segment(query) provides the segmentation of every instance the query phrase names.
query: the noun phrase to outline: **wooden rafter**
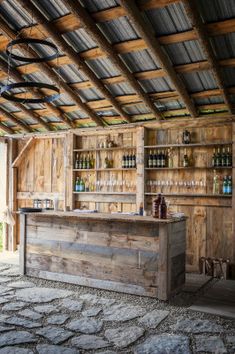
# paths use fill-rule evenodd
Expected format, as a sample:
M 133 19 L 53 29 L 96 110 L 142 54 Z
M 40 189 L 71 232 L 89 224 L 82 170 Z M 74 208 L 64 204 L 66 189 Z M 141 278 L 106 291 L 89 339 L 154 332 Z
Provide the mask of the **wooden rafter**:
M 190 63 L 178 65 L 175 65 L 174 68 L 177 73 L 185 73 L 205 71 L 210 69 L 210 65 L 208 61 L 204 60 L 204 61 Z M 139 80 L 155 79 L 156 78 L 165 77 L 166 73 L 161 69 L 152 70 L 139 72 L 134 73 L 135 78 Z M 30 64 L 28 65 L 22 65 L 17 67 L 17 69 L 22 75 L 25 74 L 25 70 L 27 70 L 27 74 L 31 74 L 37 72 L 39 70 L 36 64 Z M 125 82 L 125 79 L 120 75 L 116 75 L 118 76 L 101 79 L 104 85 L 115 84 Z M 71 88 L 72 87 L 79 89 L 79 90 L 92 88 L 95 86 L 91 82 L 87 80 L 88 81 L 83 81 L 76 83 L 69 84 Z M 63 65 L 72 64 L 68 57 L 62 56 L 58 60 L 50 62 L 50 66 L 57 68 Z M 221 67 L 235 67 L 235 58 L 230 58 L 226 59 L 220 60 L 218 62 Z M 7 78 L 7 74 L 2 71 L 0 74 L 0 80 L 3 80 Z
M 69 14 L 52 21 L 53 25 L 58 33 L 62 34 L 73 31 L 77 30 L 81 27 L 80 23 L 77 19 L 73 14 Z M 116 6 L 109 9 L 102 10 L 91 14 L 92 17 L 95 22 L 98 23 L 114 20 L 118 18 L 126 15 L 125 9 L 120 6 Z M 211 23 L 206 25 L 207 30 L 210 36 L 217 36 L 223 34 L 234 32 L 235 19 L 227 19 L 222 21 Z M 197 33 L 193 30 L 188 30 L 188 31 L 162 36 L 158 38 L 161 44 L 168 44 L 197 39 Z M 137 1 L 138 8 L 142 11 L 164 7 L 171 4 L 181 2 L 176 0 L 166 0 L 162 1 L 156 0 L 150 0 L 142 3 Z M 40 25 L 36 24 L 31 27 L 25 28 L 22 31 L 26 36 L 30 34 L 32 36 L 41 38 L 43 30 Z
M 166 54 L 162 49 L 152 29 L 144 20 L 140 13 L 138 8 L 133 1 L 129 0 L 121 0 L 121 4 L 125 9 L 127 13 L 130 20 L 139 33 L 146 43 L 153 57 L 155 58 L 156 62 L 160 62 L 161 66 L 169 77 L 179 94 L 181 98 L 185 104 L 189 112 L 192 117 L 198 116 L 198 114 L 194 104 L 187 91 L 181 79 L 177 74 L 172 65 L 169 58 Z
M 161 119 L 162 115 L 161 114 L 152 101 L 139 84 L 138 82 L 125 65 L 106 38 L 98 28 L 90 15 L 85 8 L 80 5 L 79 2 L 72 0 L 64 0 L 64 2 L 67 7 L 81 23 L 82 27 L 87 31 L 96 42 L 100 48 L 104 51 L 114 65 L 134 90 L 139 96 L 148 109 L 154 114 L 156 118 Z
M 47 63 L 37 63 L 37 65 L 39 69 L 39 71 L 41 71 L 59 86 L 61 87 L 75 103 L 78 107 L 82 110 L 98 125 L 103 126 L 103 124 L 99 117 L 88 107 L 74 91 L 70 86 L 63 81 L 61 81 L 59 77 L 50 67 Z M 0 18 L 0 28 L 3 33 L 11 40 L 18 38 L 16 33 L 3 21 Z M 30 54 L 28 50 L 27 52 L 27 56 L 34 57 L 36 58 L 38 56 Z M 23 51 L 24 53 L 24 48 Z
M 115 110 L 119 113 L 122 118 L 128 122 L 130 122 L 130 118 L 128 114 L 123 110 L 109 91 L 102 83 L 94 73 L 84 61 L 73 48 L 69 45 L 67 43 L 56 31 L 53 25 L 45 21 L 45 17 L 41 13 L 29 0 L 17 0 L 20 5 L 27 11 L 34 14 L 34 18 L 36 19 L 38 23 L 42 25 L 43 28 L 53 40 L 62 51 L 71 59 L 74 64 L 78 66 L 81 71 L 93 82 L 96 88 L 100 91 L 102 95 L 110 101 Z
M 196 2 L 192 0 L 183 0 L 184 7 L 187 14 L 192 24 L 194 29 L 196 32 L 201 46 L 210 65 L 211 70 L 219 88 L 221 89 L 221 93 L 224 99 L 224 101 L 228 107 L 229 112 L 232 114 L 233 112 L 233 108 L 231 103 L 229 99 L 229 95 L 224 82 L 221 72 L 220 68 L 210 42 L 208 34 L 197 8 Z
M 32 129 L 25 123 L 18 118 L 17 118 L 11 113 L 7 112 L 0 107 L 0 116 L 2 116 L 4 117 L 11 122 L 20 128 L 24 132 L 32 132 Z

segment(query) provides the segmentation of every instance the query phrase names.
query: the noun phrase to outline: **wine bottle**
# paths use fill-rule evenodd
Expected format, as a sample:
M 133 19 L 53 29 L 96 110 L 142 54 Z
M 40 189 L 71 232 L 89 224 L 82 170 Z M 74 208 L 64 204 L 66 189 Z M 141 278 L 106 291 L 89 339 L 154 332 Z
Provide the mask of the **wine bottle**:
M 157 166 L 158 168 L 161 167 L 161 154 L 160 150 L 158 150 L 157 157 Z
M 151 168 L 153 167 L 153 157 L 151 149 L 149 154 L 148 161 L 148 167 Z
M 228 177 L 227 188 L 227 192 L 228 194 L 232 194 L 232 176 L 230 176 Z
M 160 218 L 160 209 L 161 197 L 162 199 L 161 193 L 160 195 L 159 193 L 157 198 L 153 200 L 152 209 L 152 216 L 155 218 Z
M 222 150 L 221 161 L 221 166 L 224 167 L 226 166 L 227 158 L 225 150 L 225 148 L 224 146 Z
M 220 167 L 222 164 L 221 157 L 220 148 L 218 148 L 216 158 L 216 167 Z
M 154 150 L 153 155 L 153 168 L 156 168 L 157 166 L 157 155 L 156 150 Z
M 185 148 L 185 150 L 183 160 L 183 167 L 189 167 L 189 159 L 187 153 Z
M 82 169 L 83 167 L 83 155 L 81 154 L 79 161 L 79 169 Z
M 226 166 L 228 167 L 232 166 L 232 152 L 231 154 L 230 149 L 228 146 L 227 150 L 226 159 Z
M 83 179 L 81 177 L 80 184 L 80 191 L 83 192 L 85 191 L 85 184 Z
M 79 155 L 77 152 L 75 162 L 75 169 L 79 169 Z
M 212 162 L 212 167 L 216 167 L 216 150 L 214 147 L 213 151 Z
M 80 191 L 80 181 L 79 177 L 76 178 L 75 187 L 75 191 L 78 192 Z
M 133 153 L 132 162 L 133 168 L 136 168 L 136 156 L 134 150 Z
M 165 160 L 166 162 L 165 158 L 165 154 L 163 149 L 163 152 L 161 154 L 161 167 L 164 168 L 165 166 Z
M 122 168 L 125 168 L 126 164 L 126 159 L 125 152 L 122 157 Z
M 214 170 L 213 183 L 213 194 L 219 194 L 219 177 L 216 173 L 216 170 Z
M 228 184 L 227 176 L 226 175 L 223 179 L 223 181 L 222 190 L 223 194 L 227 194 L 227 190 Z
M 162 197 L 160 205 L 160 219 L 166 219 L 167 217 L 167 206 L 166 204 L 165 199 L 166 198 Z
M 86 168 L 89 169 L 91 168 L 90 163 L 90 155 L 88 152 L 87 160 L 87 164 Z

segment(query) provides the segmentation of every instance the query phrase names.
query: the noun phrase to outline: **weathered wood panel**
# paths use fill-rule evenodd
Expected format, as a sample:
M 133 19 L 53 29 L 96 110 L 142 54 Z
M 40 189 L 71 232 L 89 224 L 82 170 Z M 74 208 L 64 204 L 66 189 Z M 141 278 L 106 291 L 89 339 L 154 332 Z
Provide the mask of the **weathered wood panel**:
M 47 277 L 62 279 L 66 275 L 77 278 L 72 278 L 77 284 L 81 280 L 81 284 L 98 284 L 102 288 L 113 290 L 115 284 L 122 284 L 118 291 L 125 291 L 148 296 L 158 296 L 159 254 L 163 244 L 167 242 L 167 253 L 163 252 L 162 265 L 165 261 L 166 271 L 161 284 L 168 283 L 171 276 L 169 267 L 172 257 L 185 252 L 185 245 L 180 238 L 185 238 L 185 229 L 184 222 L 167 223 L 157 222 L 148 218 L 133 221 L 130 217 L 126 220 L 124 216 L 117 219 L 107 220 L 101 215 L 95 215 L 91 217 L 75 216 L 68 213 L 48 213 L 46 214 L 28 214 L 26 218 L 26 273 L 30 275 L 37 274 L 43 274 Z M 160 298 L 168 299 L 175 288 L 169 286 Z M 168 233 L 168 237 L 164 237 L 165 227 Z M 22 219 L 22 230 L 25 228 Z M 159 226 L 161 231 L 159 236 Z M 173 237 L 171 242 L 171 232 Z M 102 287 L 102 282 L 106 283 Z M 177 283 L 177 287 L 181 284 Z

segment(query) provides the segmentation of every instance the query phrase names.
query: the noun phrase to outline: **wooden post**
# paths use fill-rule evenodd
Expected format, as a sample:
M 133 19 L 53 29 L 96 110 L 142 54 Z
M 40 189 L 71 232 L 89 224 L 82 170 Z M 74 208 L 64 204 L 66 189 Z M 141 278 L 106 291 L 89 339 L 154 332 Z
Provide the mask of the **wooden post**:
M 136 191 L 136 209 L 138 213 L 140 205 L 141 204 L 142 204 L 145 211 L 145 207 L 144 203 L 145 203 L 144 193 L 145 187 L 144 189 L 145 181 L 145 166 L 144 155 L 145 135 L 145 128 L 143 127 L 138 127 L 137 130 L 136 142 L 137 148 L 137 170 Z
M 73 194 L 73 156 L 74 140 L 74 136 L 72 133 L 68 133 L 65 138 L 65 160 L 64 164 L 65 178 L 64 177 L 65 185 L 65 192 L 64 190 L 65 196 L 65 207 L 69 207 L 71 211 L 72 210 L 74 209 Z
M 22 275 L 26 274 L 25 259 L 26 261 L 26 225 L 27 217 L 25 214 L 21 214 L 20 217 L 20 250 L 19 254 L 20 270 L 20 274 Z

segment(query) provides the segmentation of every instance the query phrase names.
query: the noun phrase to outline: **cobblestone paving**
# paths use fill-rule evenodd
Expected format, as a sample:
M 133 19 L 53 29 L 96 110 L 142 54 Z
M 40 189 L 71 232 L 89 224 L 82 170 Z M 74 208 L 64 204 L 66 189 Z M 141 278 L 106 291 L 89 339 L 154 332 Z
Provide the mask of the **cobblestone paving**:
M 0 285 L 0 354 L 83 354 L 87 353 L 100 354 L 183 354 L 211 353 L 218 354 L 226 353 L 235 354 L 235 321 L 215 316 L 190 311 L 188 307 L 190 303 L 198 295 L 182 293 L 174 298 L 169 304 L 153 299 L 92 289 L 66 284 L 20 276 L 16 267 L 0 265 L 1 274 Z

